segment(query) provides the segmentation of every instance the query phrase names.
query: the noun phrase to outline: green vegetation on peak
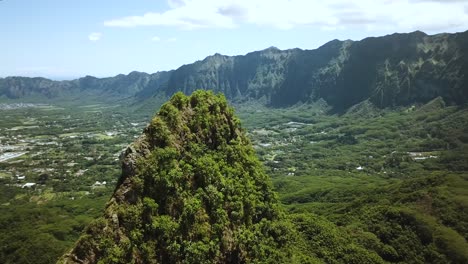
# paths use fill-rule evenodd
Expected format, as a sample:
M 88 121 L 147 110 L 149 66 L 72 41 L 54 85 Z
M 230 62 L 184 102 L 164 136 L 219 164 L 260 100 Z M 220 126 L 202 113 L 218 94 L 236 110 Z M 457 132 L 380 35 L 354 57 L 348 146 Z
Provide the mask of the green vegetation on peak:
M 72 250 L 61 261 L 69 263 L 267 263 L 287 262 L 292 256 L 289 250 L 282 250 L 289 241 L 290 225 L 283 221 L 275 194 L 263 169 L 231 108 L 223 96 L 204 91 L 196 91 L 190 97 L 177 92 L 170 101 L 163 105 L 139 139 L 126 150 L 123 165 L 123 173 L 112 198 L 106 208 L 105 215 L 91 224 Z

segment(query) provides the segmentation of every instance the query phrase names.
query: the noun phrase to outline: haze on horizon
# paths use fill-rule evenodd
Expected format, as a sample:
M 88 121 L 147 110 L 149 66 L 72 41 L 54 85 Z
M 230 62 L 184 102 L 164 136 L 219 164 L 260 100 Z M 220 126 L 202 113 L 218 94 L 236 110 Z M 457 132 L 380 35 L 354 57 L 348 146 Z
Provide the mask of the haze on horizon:
M 73 2 L 53 0 L 34 1 L 18 0 L 2 0 L 0 4 L 0 29 L 3 33 L 0 55 L 3 62 L 0 66 L 0 77 L 13 76 L 40 76 L 55 79 L 70 79 L 88 75 L 103 77 L 134 71 L 153 72 L 174 69 L 213 54 L 237 55 L 274 46 L 283 49 L 295 48 L 314 49 L 333 39 L 346 39 L 359 40 L 366 37 L 421 30 L 429 34 L 464 31 L 468 29 L 468 0 L 429 0 L 363 1 L 355 2 L 339 0 L 322 2 L 301 0 L 279 0 L 274 2 L 263 0 L 220 1 L 210 0 L 180 0 L 158 1 L 151 0 L 129 1 L 97 1 L 86 0 Z

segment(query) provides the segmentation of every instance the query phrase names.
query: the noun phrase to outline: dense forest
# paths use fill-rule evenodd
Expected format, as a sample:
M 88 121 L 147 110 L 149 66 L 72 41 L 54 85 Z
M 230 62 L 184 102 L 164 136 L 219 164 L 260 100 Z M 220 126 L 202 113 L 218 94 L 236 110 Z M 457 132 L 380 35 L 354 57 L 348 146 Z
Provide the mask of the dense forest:
M 130 263 L 253 263 L 381 263 L 388 262 L 427 263 L 465 263 L 468 259 L 464 205 L 462 201 L 466 184 L 465 165 L 454 166 L 458 158 L 440 157 L 453 165 L 428 162 L 411 162 L 413 155 L 406 152 L 393 151 L 388 157 L 381 157 L 377 151 L 365 150 L 365 145 L 357 146 L 359 141 L 376 144 L 384 137 L 390 139 L 396 135 L 378 134 L 377 128 L 392 126 L 392 122 L 404 123 L 430 118 L 440 123 L 440 116 L 432 116 L 435 109 L 442 117 L 444 111 L 456 113 L 457 109 L 445 109 L 441 99 L 402 115 L 390 113 L 385 124 L 371 124 L 341 126 L 338 136 L 325 134 L 320 142 L 329 148 L 342 148 L 341 153 L 351 151 L 375 157 L 375 161 L 361 162 L 366 173 L 361 172 L 362 168 L 342 168 L 350 162 L 322 160 L 329 175 L 314 172 L 324 184 L 317 185 L 317 179 L 311 179 L 304 167 L 312 165 L 306 161 L 278 159 L 283 163 L 293 162 L 290 177 L 274 177 L 273 181 L 285 206 L 280 206 L 267 177 L 233 111 L 222 96 L 215 96 L 210 92 L 198 91 L 188 97 L 179 92 L 163 106 L 139 138 L 126 150 L 123 165 L 123 173 L 103 216 L 91 224 L 70 253 L 64 256 L 64 263 Z M 350 175 L 336 178 L 331 168 L 335 164 Z M 435 155 L 434 146 L 422 140 L 411 147 L 428 148 Z M 419 158 L 430 156 L 427 149 L 420 149 Z M 332 178 L 340 187 L 332 186 L 323 178 Z M 313 155 L 326 155 L 327 150 L 309 152 Z M 456 130 L 450 130 L 450 136 L 457 136 Z M 387 144 L 402 144 L 396 140 Z M 390 175 L 379 176 L 383 172 Z

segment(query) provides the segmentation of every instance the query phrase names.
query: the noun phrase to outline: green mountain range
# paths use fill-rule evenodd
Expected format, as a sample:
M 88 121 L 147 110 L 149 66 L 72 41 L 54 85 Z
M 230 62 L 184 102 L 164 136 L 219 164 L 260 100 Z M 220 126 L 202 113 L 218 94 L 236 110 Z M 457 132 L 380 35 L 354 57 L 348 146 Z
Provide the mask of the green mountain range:
M 229 100 L 241 102 L 251 100 L 256 100 L 268 106 L 281 107 L 323 99 L 337 111 L 341 111 L 363 101 L 368 100 L 378 107 L 405 105 L 413 103 L 425 103 L 440 95 L 448 104 L 463 104 L 468 98 L 468 31 L 463 33 L 430 35 L 417 31 L 412 33 L 367 38 L 360 41 L 345 41 L 333 40 L 314 50 L 291 49 L 282 51 L 274 47 L 240 56 L 227 56 L 216 54 L 172 71 L 150 74 L 138 72 L 106 78 L 97 78 L 89 76 L 71 81 L 53 81 L 41 78 L 8 77 L 0 80 L 0 95 L 9 98 L 41 98 L 58 99 L 69 95 L 80 96 L 87 95 L 96 98 L 115 99 L 130 98 L 138 101 L 154 96 L 163 95 L 168 97 L 179 91 L 189 94 L 198 89 L 208 89 L 225 94 Z

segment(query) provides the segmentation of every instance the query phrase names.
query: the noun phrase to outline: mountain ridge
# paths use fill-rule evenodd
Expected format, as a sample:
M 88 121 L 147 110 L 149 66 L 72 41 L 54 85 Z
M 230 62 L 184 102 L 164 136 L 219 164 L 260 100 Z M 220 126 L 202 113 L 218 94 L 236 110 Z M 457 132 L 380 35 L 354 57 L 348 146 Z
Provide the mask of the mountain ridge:
M 332 40 L 313 50 L 294 49 L 282 50 L 272 47 L 242 55 L 228 56 L 217 53 L 190 64 L 185 64 L 174 70 L 150 74 L 139 72 L 132 72 L 127 75 L 120 74 L 114 77 L 100 78 L 89 76 L 69 81 L 53 81 L 43 78 L 9 77 L 0 79 L 0 97 L 20 99 L 37 96 L 47 99 L 57 99 L 71 93 L 78 94 L 87 92 L 95 96 L 106 98 L 131 98 L 137 102 L 155 96 L 164 96 L 169 97 L 179 91 L 189 94 L 198 89 L 211 90 L 224 93 L 229 100 L 239 102 L 250 100 L 257 100 L 270 107 L 283 107 L 323 99 L 336 110 L 343 111 L 356 104 L 366 100 L 381 108 L 418 103 L 425 103 L 440 95 L 448 104 L 464 104 L 468 99 L 468 50 L 468 31 L 453 34 L 445 33 L 434 35 L 428 35 L 420 31 L 409 33 L 396 33 L 380 37 L 369 37 L 359 41 L 343 40 Z

